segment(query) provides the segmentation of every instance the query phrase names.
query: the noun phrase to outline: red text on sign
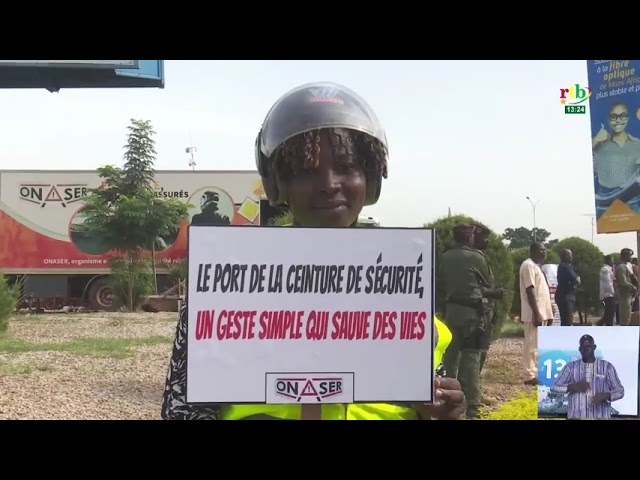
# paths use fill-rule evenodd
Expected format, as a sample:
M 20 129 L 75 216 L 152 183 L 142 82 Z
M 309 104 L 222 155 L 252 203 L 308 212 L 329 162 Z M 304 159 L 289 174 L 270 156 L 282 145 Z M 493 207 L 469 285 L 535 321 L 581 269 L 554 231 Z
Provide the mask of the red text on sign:
M 255 337 L 254 331 L 257 311 L 244 311 L 222 310 L 218 320 L 216 332 L 218 340 L 243 339 L 251 339 Z
M 282 310 L 278 311 L 262 311 L 259 322 L 261 330 L 258 335 L 258 339 L 298 339 L 302 338 L 302 331 L 304 311 L 293 311 Z
M 332 319 L 333 332 L 330 337 L 334 340 L 344 339 L 351 340 L 364 339 L 369 338 L 370 319 L 368 318 L 372 315 L 370 311 L 346 311 L 344 312 L 335 312 Z
M 316 310 L 310 312 L 307 318 L 306 329 L 306 338 L 312 340 L 323 340 L 327 338 L 328 334 L 329 316 L 329 312 L 323 311 L 314 311 Z
M 406 311 L 402 312 L 390 311 L 338 311 L 333 313 L 313 310 L 308 312 L 289 310 L 259 311 L 253 310 L 201 310 L 197 312 L 195 331 L 195 340 L 250 340 L 256 338 L 260 340 L 294 340 L 305 339 L 317 341 L 322 340 L 346 340 L 350 341 L 371 339 L 376 340 L 421 340 L 425 337 L 427 313 L 423 311 Z
M 374 317 L 373 339 L 391 340 L 395 338 L 396 329 L 395 322 L 397 318 L 397 313 L 393 311 L 376 311 Z
M 413 339 L 421 340 L 425 334 L 425 325 L 426 313 L 424 312 L 412 311 L 414 312 L 401 312 L 401 319 L 400 338 L 406 340 L 415 340 Z

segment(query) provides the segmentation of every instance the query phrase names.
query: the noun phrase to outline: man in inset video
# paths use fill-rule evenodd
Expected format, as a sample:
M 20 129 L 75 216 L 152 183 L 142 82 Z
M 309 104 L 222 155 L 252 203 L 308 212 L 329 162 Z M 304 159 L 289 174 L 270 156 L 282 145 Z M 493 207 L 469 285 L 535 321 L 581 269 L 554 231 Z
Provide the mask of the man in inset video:
M 567 363 L 563 368 L 550 390 L 554 394 L 568 394 L 568 419 L 607 419 L 611 417 L 611 403 L 624 398 L 624 388 L 620 381 L 615 367 L 608 361 L 595 358 L 596 345 L 593 338 L 589 335 L 583 335 L 579 341 L 579 349 L 582 359 Z

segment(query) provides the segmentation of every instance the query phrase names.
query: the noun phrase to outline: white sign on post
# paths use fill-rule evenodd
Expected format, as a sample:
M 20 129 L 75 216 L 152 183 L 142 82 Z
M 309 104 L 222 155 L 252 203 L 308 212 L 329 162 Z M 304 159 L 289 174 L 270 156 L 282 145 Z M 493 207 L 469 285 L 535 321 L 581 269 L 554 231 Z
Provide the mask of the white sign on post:
M 434 231 L 429 229 L 293 228 L 289 227 L 189 226 L 187 403 L 256 403 L 283 404 L 287 403 L 432 402 L 434 375 L 434 287 L 433 283 Z

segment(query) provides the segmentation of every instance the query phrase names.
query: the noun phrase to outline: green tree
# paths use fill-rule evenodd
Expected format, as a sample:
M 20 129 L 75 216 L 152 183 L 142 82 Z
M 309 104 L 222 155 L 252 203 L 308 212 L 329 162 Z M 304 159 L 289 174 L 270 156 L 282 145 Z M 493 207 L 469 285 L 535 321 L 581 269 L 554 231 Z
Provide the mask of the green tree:
M 501 237 L 491 232 L 486 256 L 488 263 L 492 269 L 497 285 L 505 288 L 506 292 L 505 296 L 499 304 L 499 312 L 497 327 L 494 331 L 494 338 L 498 337 L 511 306 L 513 294 L 513 262 L 511 254 L 502 241 Z M 454 215 L 440 218 L 424 226 L 428 228 L 434 228 L 436 235 L 436 312 L 441 316 L 445 310 L 445 292 L 440 268 L 442 255 L 445 251 L 454 245 L 452 230 L 453 226 L 459 223 L 479 223 L 474 218 L 463 215 Z
M 85 227 L 88 233 L 99 238 L 113 251 L 118 254 L 111 259 L 113 285 L 115 292 L 126 303 L 128 310 L 134 311 L 153 288 L 153 281 L 149 282 L 149 278 L 155 279 L 155 250 L 165 237 L 176 231 L 181 220 L 187 218 L 190 205 L 176 199 L 162 199 L 156 197 L 154 188 L 155 134 L 150 122 L 132 119 L 129 126 L 123 167 L 105 166 L 97 169 L 103 185 L 99 188 L 91 189 L 85 203 L 86 220 Z M 145 251 L 152 251 L 152 262 L 145 260 Z
M 529 246 L 534 240 L 534 239 L 541 242 L 545 242 L 545 245 L 549 248 L 556 244 L 559 241 L 556 239 L 548 240 L 551 234 L 547 230 L 539 228 L 535 228 L 535 236 L 534 231 L 522 226 L 515 229 L 511 228 L 507 228 L 501 237 L 508 242 L 508 247 L 511 249 L 516 249 Z
M 577 299 L 577 310 L 581 313 L 596 315 L 601 314 L 602 306 L 599 296 L 599 273 L 603 260 L 603 254 L 600 249 L 588 241 L 578 237 L 569 237 L 560 241 L 553 249 L 558 254 L 564 249 L 569 249 L 573 252 L 574 264 L 581 278 L 581 285 L 578 291 Z
M 620 261 L 620 252 L 613 252 L 613 253 L 606 254 L 610 256 L 611 256 L 612 259 L 615 265 L 616 264 Z
M 521 307 L 519 288 L 519 270 L 521 265 L 529 256 L 529 247 L 527 246 L 512 251 L 513 261 L 513 284 L 514 294 L 510 312 L 515 315 L 520 315 Z M 545 261 L 546 264 L 559 264 L 560 260 L 559 256 L 554 250 L 547 250 L 547 257 Z

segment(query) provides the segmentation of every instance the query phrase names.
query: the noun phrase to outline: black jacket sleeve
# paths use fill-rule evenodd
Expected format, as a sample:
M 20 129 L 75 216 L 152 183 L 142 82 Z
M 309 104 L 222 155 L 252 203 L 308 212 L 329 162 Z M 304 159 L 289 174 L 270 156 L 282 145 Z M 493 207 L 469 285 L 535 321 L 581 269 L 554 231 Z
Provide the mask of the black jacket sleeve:
M 186 378 L 187 370 L 186 366 L 187 356 L 187 307 L 185 302 L 180 311 L 178 323 L 164 391 L 161 413 L 162 418 L 166 420 L 219 420 L 219 408 L 211 407 L 197 407 L 186 404 Z

